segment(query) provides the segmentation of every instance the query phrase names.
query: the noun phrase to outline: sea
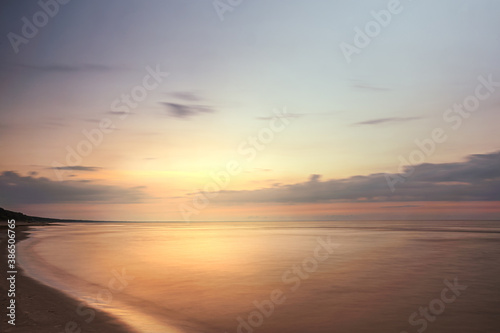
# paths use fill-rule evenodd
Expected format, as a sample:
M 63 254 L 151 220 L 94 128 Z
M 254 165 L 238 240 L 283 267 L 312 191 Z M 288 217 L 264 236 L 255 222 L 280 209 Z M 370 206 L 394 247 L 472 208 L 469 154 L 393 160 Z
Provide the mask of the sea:
M 124 322 L 133 331 L 143 333 L 196 332 L 213 333 L 409 333 L 413 332 L 472 333 L 500 332 L 500 221 L 304 221 L 300 222 L 166 222 L 68 223 L 32 227 L 29 238 L 20 242 L 19 261 L 27 275 L 78 300 L 79 304 L 75 309 L 83 322 L 91 326 L 95 309 L 104 311 Z

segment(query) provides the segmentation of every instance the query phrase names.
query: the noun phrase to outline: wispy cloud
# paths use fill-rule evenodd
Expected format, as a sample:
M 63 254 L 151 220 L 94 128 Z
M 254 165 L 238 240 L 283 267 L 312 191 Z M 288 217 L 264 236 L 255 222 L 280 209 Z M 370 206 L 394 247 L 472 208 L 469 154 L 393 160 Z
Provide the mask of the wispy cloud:
M 113 111 L 111 110 L 106 112 L 106 114 L 109 114 L 115 116 L 125 116 L 132 115 L 135 113 L 128 111 Z M 102 120 L 98 120 L 99 123 Z
M 341 202 L 400 202 L 423 201 L 500 201 L 500 151 L 496 153 L 471 155 L 463 162 L 436 164 L 423 164 L 417 167 L 412 175 L 394 193 L 389 189 L 385 174 L 373 174 L 365 176 L 361 175 L 343 179 L 334 179 L 322 181 L 320 175 L 311 175 L 308 181 L 300 183 L 270 187 L 262 189 L 247 191 L 223 191 L 218 198 L 223 202 L 265 202 L 288 203 Z
M 382 208 L 391 209 L 396 209 L 411 208 L 422 207 L 419 205 L 393 205 L 389 206 L 382 206 Z
M 181 119 L 189 119 L 202 114 L 213 113 L 215 112 L 215 109 L 202 97 L 198 94 L 192 91 L 178 91 L 178 92 L 167 93 L 171 100 L 158 103 L 166 109 L 168 116 Z
M 101 167 L 83 166 L 64 166 L 60 167 L 50 167 L 47 169 L 56 170 L 64 170 L 79 171 L 96 172 L 102 169 Z
M 201 105 L 185 104 L 165 102 L 160 103 L 165 106 L 169 116 L 182 119 L 188 119 L 198 115 L 208 113 L 212 113 L 216 111 L 210 107 Z
M 17 64 L 10 64 L 15 67 L 28 69 L 47 72 L 59 72 L 63 73 L 72 72 L 105 72 L 119 70 L 123 70 L 126 68 L 121 67 L 99 64 L 23 64 L 15 63 Z
M 22 176 L 13 171 L 6 171 L 0 174 L 0 201 L 4 204 L 32 204 L 55 203 L 138 203 L 149 197 L 139 188 L 130 188 L 115 186 L 98 184 L 91 181 L 54 181 L 44 177 L 26 176 Z
M 388 123 L 397 123 L 413 121 L 423 119 L 420 117 L 391 117 L 387 118 L 379 118 L 355 123 L 352 125 L 376 125 Z

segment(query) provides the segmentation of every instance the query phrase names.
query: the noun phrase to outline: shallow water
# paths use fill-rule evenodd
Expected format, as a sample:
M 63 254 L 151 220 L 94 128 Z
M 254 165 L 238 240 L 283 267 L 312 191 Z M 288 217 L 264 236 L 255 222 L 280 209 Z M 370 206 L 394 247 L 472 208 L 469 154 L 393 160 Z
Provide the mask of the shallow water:
M 34 227 L 30 239 L 21 243 L 21 263 L 29 275 L 88 303 L 79 309 L 82 322 L 91 318 L 91 307 L 101 308 L 117 316 L 139 332 L 245 332 L 293 332 L 350 332 L 441 332 L 500 332 L 500 223 L 479 221 L 423 222 L 419 221 L 371 222 L 215 223 L 69 223 L 61 225 Z M 459 285 L 451 291 L 449 285 Z

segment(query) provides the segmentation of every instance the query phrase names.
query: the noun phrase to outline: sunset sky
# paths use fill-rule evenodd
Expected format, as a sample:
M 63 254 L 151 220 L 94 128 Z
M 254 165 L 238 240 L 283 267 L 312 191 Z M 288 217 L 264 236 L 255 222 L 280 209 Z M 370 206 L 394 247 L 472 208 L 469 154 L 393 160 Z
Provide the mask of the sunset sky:
M 500 219 L 500 42 L 500 2 L 484 0 L 401 0 L 398 7 L 394 1 L 313 0 L 309 1 L 247 0 L 231 8 L 227 1 L 195 0 L 138 1 L 122 0 L 71 0 L 66 5 L 47 0 L 48 15 L 37 1 L 7 1 L 3 1 L 0 13 L 0 153 L 0 207 L 28 214 L 62 218 L 116 220 L 235 220 L 444 219 Z M 358 51 L 347 56 L 344 48 L 347 44 Z M 367 28 L 369 35 L 358 36 Z

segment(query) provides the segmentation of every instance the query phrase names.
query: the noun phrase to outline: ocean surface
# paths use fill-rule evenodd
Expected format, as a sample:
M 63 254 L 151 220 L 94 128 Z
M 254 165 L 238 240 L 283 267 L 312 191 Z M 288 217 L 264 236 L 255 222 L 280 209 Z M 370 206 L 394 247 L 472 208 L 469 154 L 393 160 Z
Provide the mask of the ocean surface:
M 472 221 L 401 221 L 387 222 L 372 221 L 368 222 L 148 223 L 78 223 L 33 227 L 30 238 L 20 243 L 20 261 L 27 274 L 82 301 L 77 311 L 82 321 L 92 322 L 92 308 L 103 309 L 124 321 L 138 332 L 149 333 L 185 332 L 296 333 L 368 333 L 432 332 L 447 333 L 500 332 L 500 222 Z

